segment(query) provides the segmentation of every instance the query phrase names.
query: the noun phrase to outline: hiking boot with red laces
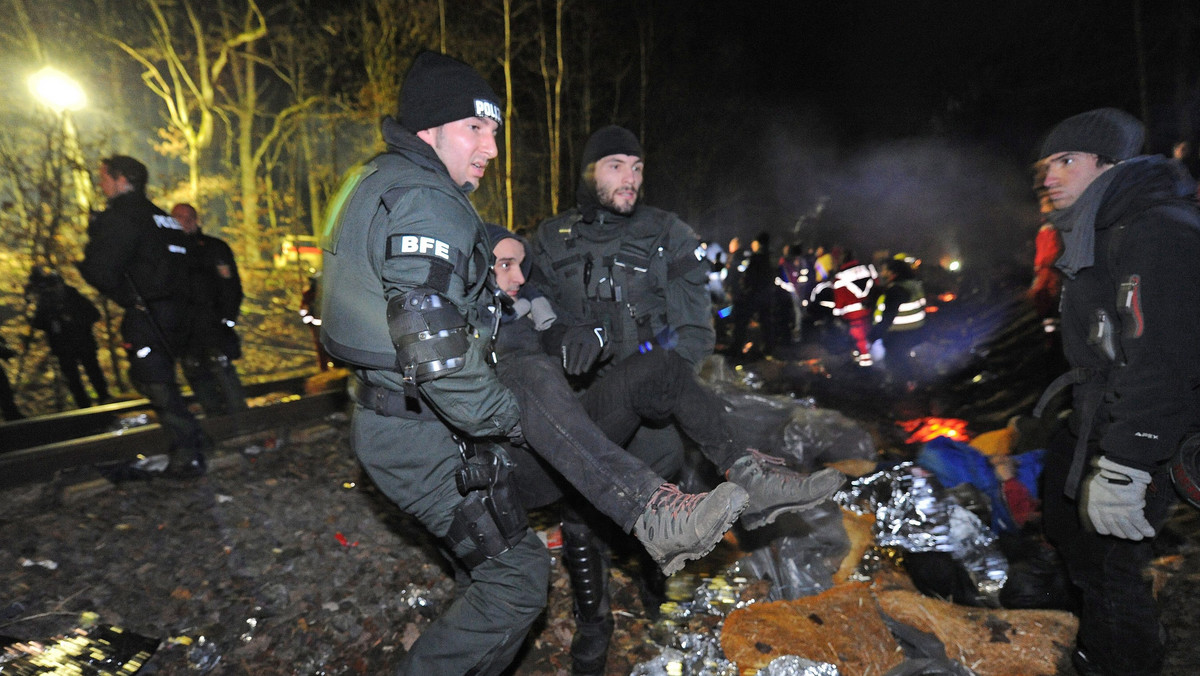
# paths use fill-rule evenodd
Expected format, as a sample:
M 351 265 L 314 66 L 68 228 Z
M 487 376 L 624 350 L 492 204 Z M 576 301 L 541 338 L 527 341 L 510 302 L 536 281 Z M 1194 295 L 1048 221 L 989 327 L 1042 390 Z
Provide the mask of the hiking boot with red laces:
M 686 561 L 701 558 L 711 551 L 745 508 L 748 500 L 747 492 L 736 484 L 724 482 L 708 493 L 690 494 L 681 492 L 675 485 L 663 483 L 651 498 L 645 510 L 634 525 L 634 534 L 667 576 L 683 568 Z
M 763 454 L 751 448 L 748 455 L 738 460 L 726 473 L 726 478 L 744 488 L 751 498 L 741 524 L 748 529 L 756 529 L 772 523 L 782 514 L 808 510 L 831 497 L 843 484 L 846 478 L 839 472 L 829 467 L 806 476 L 787 467 L 782 459 Z

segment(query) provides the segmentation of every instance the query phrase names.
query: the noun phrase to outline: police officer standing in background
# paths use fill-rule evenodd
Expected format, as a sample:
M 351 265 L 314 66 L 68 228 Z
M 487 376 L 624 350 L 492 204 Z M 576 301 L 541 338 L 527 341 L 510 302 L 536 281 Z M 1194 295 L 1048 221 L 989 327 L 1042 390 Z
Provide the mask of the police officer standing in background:
M 129 375 L 137 390 L 149 399 L 160 421 L 173 437 L 167 474 L 181 478 L 196 477 L 206 472 L 205 452 L 212 444 L 186 406 L 175 375 L 175 362 L 187 343 L 189 294 L 189 239 L 177 221 L 153 204 L 144 194 L 149 175 L 145 166 L 134 158 L 118 155 L 101 160 L 98 185 L 108 201 L 106 210 L 95 215 L 88 227 L 88 240 L 79 269 L 86 281 L 125 309 L 120 331 L 130 366 Z
M 234 328 L 239 315 L 243 292 L 237 267 L 232 251 L 226 243 L 218 238 L 204 234 L 200 229 L 197 210 L 190 204 L 182 203 L 174 206 L 171 213 L 191 240 L 192 259 L 190 325 L 188 345 L 180 360 L 184 373 L 198 401 L 208 416 L 232 413 L 247 409 L 244 392 L 233 361 L 241 356 L 240 342 Z
M 79 367 L 84 369 L 100 403 L 105 403 L 110 400 L 106 379 L 97 358 L 98 346 L 91 328 L 101 315 L 95 306 L 75 288 L 67 284 L 57 272 L 40 266 L 34 266 L 26 290 L 36 298 L 36 309 L 30 327 L 44 332 L 51 352 L 59 363 L 60 371 L 78 408 L 89 408 L 93 402 L 83 385 Z
M 488 304 L 496 301 L 489 280 L 492 255 L 484 225 L 467 196 L 479 186 L 489 162 L 498 155 L 495 135 L 502 122 L 500 101 L 486 81 L 470 66 L 442 54 L 426 52 L 417 56 L 401 87 L 398 120 L 388 117 L 381 128 L 387 151 L 349 173 L 332 204 L 323 237 L 322 340 L 331 355 L 352 365 L 351 394 L 355 400 L 351 444 L 364 468 L 384 494 L 438 537 L 460 574 L 459 596 L 420 636 L 401 661 L 399 674 L 498 674 L 508 666 L 547 600 L 549 552 L 528 525 L 510 480 L 511 465 L 502 449 L 486 437 L 520 439 L 518 407 L 514 395 L 500 384 L 489 361 L 494 320 Z

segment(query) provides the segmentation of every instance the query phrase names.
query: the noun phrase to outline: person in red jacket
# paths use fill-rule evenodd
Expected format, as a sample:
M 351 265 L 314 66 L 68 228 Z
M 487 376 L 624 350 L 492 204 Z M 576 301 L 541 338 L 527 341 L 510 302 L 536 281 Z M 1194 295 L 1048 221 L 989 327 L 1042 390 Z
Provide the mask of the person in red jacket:
M 1058 232 L 1050 221 L 1044 219 L 1035 237 L 1034 278 L 1029 291 L 1029 297 L 1033 304 L 1037 313 L 1049 331 L 1057 316 L 1059 298 L 1062 285 L 1062 273 L 1055 267 L 1055 263 L 1062 252 L 1062 243 Z M 1043 216 L 1053 210 L 1053 206 L 1044 190 L 1039 190 L 1040 210 Z
M 833 292 L 835 305 L 833 314 L 843 320 L 847 325 L 850 336 L 854 342 L 854 355 L 856 362 L 861 366 L 869 366 L 873 363 L 870 355 L 867 337 L 871 325 L 873 306 L 870 299 L 879 275 L 872 264 L 858 262 L 852 251 L 847 248 L 843 263 L 834 276 Z

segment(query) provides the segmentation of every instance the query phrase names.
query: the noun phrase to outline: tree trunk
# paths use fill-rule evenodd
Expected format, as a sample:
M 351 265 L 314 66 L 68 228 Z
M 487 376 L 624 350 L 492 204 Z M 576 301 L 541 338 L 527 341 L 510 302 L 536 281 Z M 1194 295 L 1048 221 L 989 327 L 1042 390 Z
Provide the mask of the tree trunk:
M 243 58 L 244 72 L 241 96 L 238 102 L 238 136 L 237 143 L 242 215 L 240 230 L 243 247 L 242 256 L 244 260 L 257 260 L 261 254 L 257 246 L 259 192 L 257 182 L 257 174 L 258 164 L 256 156 L 254 140 L 254 127 L 257 104 L 257 95 L 254 52 L 254 43 L 248 43 L 247 48 L 247 58 Z
M 504 18 L 504 47 L 503 68 L 505 83 L 505 117 L 504 132 L 505 146 L 504 150 L 505 178 L 504 184 L 505 198 L 505 226 L 509 229 L 513 229 L 515 210 L 513 184 L 514 153 L 512 128 L 514 105 L 513 100 L 512 63 L 511 0 L 504 0 L 503 4 Z

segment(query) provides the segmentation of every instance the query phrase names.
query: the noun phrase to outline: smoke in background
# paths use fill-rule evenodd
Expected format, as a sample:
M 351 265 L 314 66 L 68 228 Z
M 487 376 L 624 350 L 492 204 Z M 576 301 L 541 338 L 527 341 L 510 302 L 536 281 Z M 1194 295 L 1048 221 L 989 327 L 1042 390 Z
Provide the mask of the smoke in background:
M 945 256 L 961 259 L 967 266 L 1031 265 L 1029 244 L 1036 231 L 1038 217 L 1030 186 L 1032 181 L 1026 170 L 980 146 L 958 145 L 941 139 L 909 139 L 892 141 L 842 154 L 811 137 L 797 138 L 779 133 L 769 151 L 779 171 L 774 171 L 774 196 L 783 214 L 793 214 L 792 233 L 780 232 L 780 236 L 828 246 L 838 244 L 855 249 L 863 257 L 876 250 L 903 251 L 936 261 Z M 819 215 L 813 215 L 814 206 L 824 203 Z

